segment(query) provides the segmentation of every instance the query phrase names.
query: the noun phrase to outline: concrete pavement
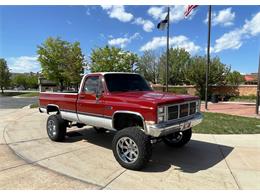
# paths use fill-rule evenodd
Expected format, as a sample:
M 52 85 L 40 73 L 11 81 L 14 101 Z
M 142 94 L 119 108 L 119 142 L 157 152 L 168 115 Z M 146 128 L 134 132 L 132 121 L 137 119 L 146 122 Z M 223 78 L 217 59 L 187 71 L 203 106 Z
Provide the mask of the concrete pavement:
M 19 110 L 0 111 L 1 122 L 0 129 L 0 189 L 7 189 L 118 189 L 260 189 L 260 135 L 216 135 L 194 134 L 192 139 L 189 144 L 182 148 L 176 149 L 169 148 L 162 143 L 158 144 L 153 147 L 153 156 L 147 167 L 141 171 L 132 171 L 122 168 L 116 161 L 111 150 L 111 144 L 113 137 L 112 133 L 97 134 L 91 127 L 69 130 L 68 135 L 65 142 L 59 143 L 51 142 L 47 137 L 45 126 L 46 124 L 47 115 L 38 113 L 38 109 L 23 109 Z
M 226 114 L 242 116 L 247 117 L 259 118 L 260 117 L 255 114 L 255 108 L 256 110 L 255 104 L 251 103 L 243 102 L 225 102 L 213 103 L 209 102 L 208 104 L 208 108 L 207 112 L 223 113 Z M 205 112 L 205 105 L 203 102 L 201 105 L 201 111 Z
M 42 167 L 36 163 L 26 161 L 7 144 L 4 135 L 5 131 L 7 131 L 8 126 L 18 121 L 27 114 L 28 109 L 0 109 L 0 117 L 1 121 L 0 126 L 0 190 L 7 189 L 100 189 L 100 186 L 95 185 L 70 177 L 64 175 L 55 171 L 50 170 L 46 167 Z M 32 129 L 34 127 L 28 127 Z

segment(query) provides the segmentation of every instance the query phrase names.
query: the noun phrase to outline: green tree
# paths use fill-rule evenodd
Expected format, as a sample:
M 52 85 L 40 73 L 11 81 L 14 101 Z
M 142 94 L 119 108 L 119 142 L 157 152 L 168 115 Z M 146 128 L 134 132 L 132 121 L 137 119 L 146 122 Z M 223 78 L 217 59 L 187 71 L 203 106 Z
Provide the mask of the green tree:
M 80 78 L 80 74 L 83 70 L 82 67 L 84 64 L 84 56 L 82 53 L 79 42 L 70 43 L 59 38 L 55 38 L 49 37 L 43 44 L 39 46 L 37 52 L 39 56 L 38 59 L 41 65 L 43 75 L 48 79 L 56 82 L 60 84 L 60 89 L 62 92 L 65 83 L 78 83 Z
M 76 43 L 70 44 L 69 50 L 67 58 L 68 59 L 67 64 L 68 64 L 67 68 L 65 72 L 66 77 L 69 78 L 71 84 L 76 84 L 77 87 L 80 84 L 81 80 L 81 76 L 80 76 L 83 72 L 83 65 L 86 65 L 84 58 L 84 56 L 82 53 L 79 42 L 74 42 Z
M 244 82 L 245 81 L 244 76 L 239 73 L 241 72 L 236 71 L 232 71 L 234 72 L 231 72 L 227 75 L 226 80 L 227 83 L 233 85 L 238 85 Z
M 207 62 L 207 57 L 196 56 L 191 59 L 191 63 L 187 66 L 185 73 L 187 76 L 188 81 L 192 84 L 194 84 L 199 93 L 200 97 L 203 99 L 205 95 L 205 84 L 206 80 L 205 75 L 205 69 Z M 227 76 L 230 70 L 230 67 L 226 66 L 225 64 L 221 63 L 219 58 L 216 57 L 211 59 L 209 70 L 208 84 L 211 85 L 224 85 L 225 83 L 226 76 Z
M 19 75 L 15 75 L 12 79 L 12 84 L 17 87 L 23 87 L 25 90 L 28 89 L 29 86 L 28 81 L 28 76 L 27 76 L 24 74 L 17 74 Z
M 27 83 L 29 88 L 33 88 L 34 89 L 38 88 L 38 76 L 33 74 L 30 74 L 26 79 Z
M 182 84 L 186 82 L 187 79 L 186 78 L 185 71 L 187 67 L 190 62 L 190 54 L 185 49 L 181 48 L 170 48 L 169 51 L 169 59 L 168 76 L 168 80 L 169 84 L 176 85 Z M 166 64 L 167 56 L 166 52 L 161 55 L 159 64 L 160 68 L 160 78 L 161 82 L 165 83 L 165 68 Z
M 4 89 L 5 89 L 9 86 L 10 82 L 10 77 L 11 75 L 8 68 L 6 60 L 2 58 L 0 58 L 0 84 L 1 92 L 4 93 Z
M 144 76 L 146 80 L 150 81 L 155 84 L 156 83 L 158 83 L 159 77 L 159 67 L 158 60 L 154 52 L 150 51 L 145 51 L 143 55 L 139 58 L 138 63 L 138 72 Z
M 90 58 L 90 66 L 91 72 L 131 72 L 132 66 L 133 63 L 137 62 L 138 58 L 137 55 L 127 51 L 125 51 L 120 48 L 105 46 L 106 47 L 102 48 L 93 49 Z

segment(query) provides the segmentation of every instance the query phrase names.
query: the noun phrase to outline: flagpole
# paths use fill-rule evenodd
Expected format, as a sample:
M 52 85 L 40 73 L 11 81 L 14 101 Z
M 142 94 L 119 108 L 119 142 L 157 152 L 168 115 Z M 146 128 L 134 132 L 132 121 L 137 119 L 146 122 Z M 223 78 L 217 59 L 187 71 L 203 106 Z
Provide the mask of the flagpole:
M 168 14 L 167 12 L 168 16 L 168 20 L 167 31 L 167 57 L 166 68 L 166 72 L 165 70 L 166 74 L 166 92 L 168 92 L 168 74 L 169 60 L 169 34 L 170 20 L 170 6 L 168 6 Z
M 259 58 L 258 73 L 257 86 L 257 90 L 256 105 L 256 113 L 258 116 L 259 112 L 259 102 L 260 88 L 260 52 L 259 54 Z
M 211 28 L 211 5 L 209 5 L 208 14 L 208 34 L 207 49 L 207 57 L 206 72 L 206 79 L 205 94 L 205 110 L 209 109 L 208 108 L 208 77 L 209 73 L 210 59 L 210 44 Z

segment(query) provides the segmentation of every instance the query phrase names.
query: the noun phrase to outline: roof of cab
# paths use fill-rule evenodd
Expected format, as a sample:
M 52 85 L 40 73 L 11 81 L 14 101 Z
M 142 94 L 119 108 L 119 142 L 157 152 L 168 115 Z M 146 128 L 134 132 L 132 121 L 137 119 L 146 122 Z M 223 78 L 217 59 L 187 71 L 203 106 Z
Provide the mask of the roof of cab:
M 127 72 L 97 72 L 93 73 L 89 73 L 85 75 L 92 74 L 99 74 L 103 75 L 110 74 L 137 74 L 139 73 Z

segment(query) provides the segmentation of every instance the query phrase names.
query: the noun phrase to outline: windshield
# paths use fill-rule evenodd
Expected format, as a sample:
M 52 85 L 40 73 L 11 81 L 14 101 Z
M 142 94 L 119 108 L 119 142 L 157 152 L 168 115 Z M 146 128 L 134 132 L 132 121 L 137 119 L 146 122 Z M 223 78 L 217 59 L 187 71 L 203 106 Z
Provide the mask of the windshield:
M 136 74 L 106 74 L 105 77 L 104 75 L 107 86 L 107 87 L 110 92 L 127 91 L 151 91 L 151 89 L 147 83 L 140 75 Z

